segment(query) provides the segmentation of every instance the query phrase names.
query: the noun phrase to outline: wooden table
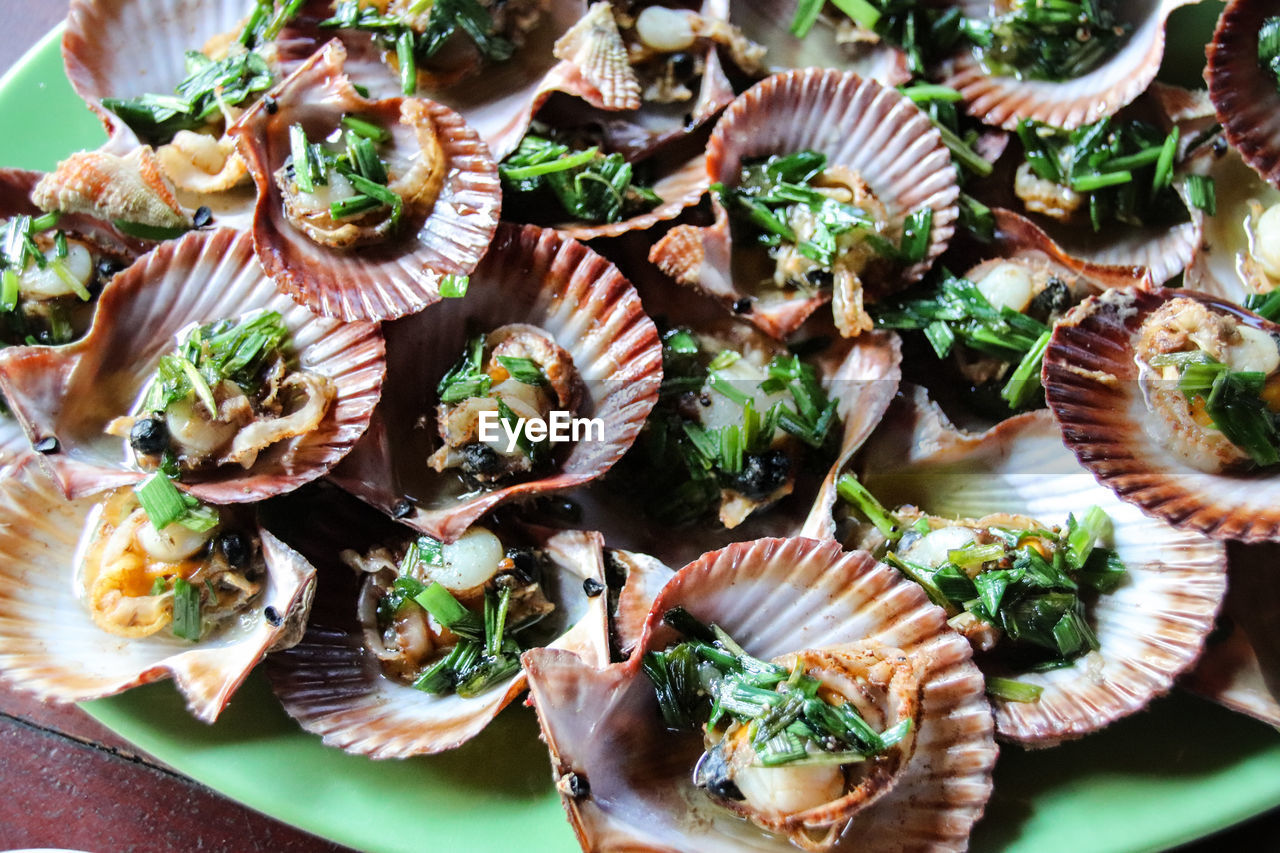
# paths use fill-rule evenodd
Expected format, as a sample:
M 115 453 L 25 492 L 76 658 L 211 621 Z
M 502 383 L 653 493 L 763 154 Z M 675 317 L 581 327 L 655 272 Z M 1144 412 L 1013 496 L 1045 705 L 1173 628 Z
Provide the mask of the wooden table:
M 226 799 L 142 753 L 78 709 L 47 706 L 0 685 L 0 819 L 0 848 L 61 847 L 94 851 L 269 851 L 273 853 L 326 853 L 348 849 L 324 841 Z M 65 16 L 69 0 L 0 0 L 0 73 Z M 1280 808 L 1249 823 L 1182 849 L 1186 853 L 1215 853 L 1220 850 L 1249 851 L 1275 850 L 1280 833 Z

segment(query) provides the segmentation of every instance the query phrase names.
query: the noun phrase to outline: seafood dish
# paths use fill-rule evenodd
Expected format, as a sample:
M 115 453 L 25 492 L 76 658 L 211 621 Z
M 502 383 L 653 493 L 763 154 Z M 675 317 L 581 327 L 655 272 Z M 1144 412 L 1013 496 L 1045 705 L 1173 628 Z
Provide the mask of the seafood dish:
M 51 703 L 102 700 L 168 678 L 195 720 L 213 725 L 235 700 L 270 703 L 295 737 L 342 760 L 437 774 L 501 743 L 501 761 L 538 768 L 529 790 L 561 807 L 583 851 L 963 851 L 1021 831 L 998 806 L 1012 762 L 1052 775 L 1058 755 L 1133 726 L 1180 691 L 1280 728 L 1272 550 L 1280 537 L 1280 17 L 1258 0 L 1232 0 L 1220 11 L 1190 0 L 595 2 L 552 0 L 73 0 L 61 47 L 67 81 L 107 136 L 101 145 L 50 159 L 44 172 L 0 168 L 0 576 L 0 679 Z M 1206 24 L 1203 81 L 1177 74 L 1166 46 L 1194 12 Z M 494 797 L 482 772 L 459 796 Z M 452 819 L 423 805 L 413 820 Z

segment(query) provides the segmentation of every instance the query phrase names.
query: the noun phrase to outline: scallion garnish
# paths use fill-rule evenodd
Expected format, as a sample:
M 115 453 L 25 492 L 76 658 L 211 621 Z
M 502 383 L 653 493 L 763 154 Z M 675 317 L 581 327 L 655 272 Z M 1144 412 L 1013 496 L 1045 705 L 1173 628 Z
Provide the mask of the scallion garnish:
M 1195 351 L 1181 366 L 1179 387 L 1189 401 L 1202 403 L 1206 414 L 1227 439 L 1248 454 L 1255 464 L 1266 467 L 1280 462 L 1280 429 L 1275 415 L 1261 398 L 1266 378 L 1261 372 L 1235 371 L 1206 353 Z
M 704 625 L 678 607 L 664 615 L 664 621 L 689 638 L 663 651 L 645 653 L 640 664 L 654 685 L 659 707 L 668 726 L 674 730 L 691 730 L 705 720 L 707 728 L 715 728 L 730 720 L 750 726 L 750 742 L 765 767 L 822 760 L 840 763 L 856 762 L 883 752 L 900 742 L 910 731 L 909 719 L 879 733 L 857 712 L 852 703 L 829 702 L 820 693 L 821 683 L 798 667 L 793 670 L 751 656 L 717 626 Z
M 202 631 L 202 607 L 200 589 L 182 578 L 175 578 L 173 582 L 173 606 L 172 629 L 175 636 L 192 641 L 199 641 Z
M 631 164 L 620 154 L 604 155 L 596 147 L 576 150 L 545 137 L 530 133 L 525 136 L 517 150 L 505 159 L 499 169 L 505 192 L 511 194 L 518 202 L 531 208 L 537 205 L 539 198 L 552 198 L 569 217 L 586 222 L 614 222 L 649 209 L 662 200 L 637 181 Z
M 461 298 L 466 296 L 470 283 L 469 276 L 465 275 L 451 274 L 447 274 L 441 278 L 439 287 L 442 298 Z
M 508 372 L 512 378 L 523 384 L 534 386 L 545 386 L 549 384 L 547 379 L 541 367 L 531 359 L 518 357 L 504 356 L 498 356 L 497 360 Z
M 991 697 L 1005 701 L 1021 703 L 1033 703 L 1039 700 L 1044 688 L 1040 686 L 1003 677 L 989 676 L 986 680 L 986 693 Z
M 1271 76 L 1278 89 L 1280 89 L 1280 15 L 1265 18 L 1258 34 L 1258 62 Z
M 1116 552 L 1100 544 L 1110 532 L 1110 519 L 1099 507 L 1091 507 L 1078 519 L 1071 515 L 1064 532 L 1048 529 L 1017 530 L 992 527 L 976 531 L 972 544 L 949 551 L 938 565 L 925 565 L 910 559 L 910 545 L 933 530 L 926 517 L 909 529 L 897 515 L 885 509 L 850 473 L 838 481 L 838 496 L 879 528 L 888 540 L 883 559 L 925 590 L 931 601 L 955 617 L 965 614 L 1002 630 L 1014 645 L 1009 650 L 1010 658 L 1028 667 L 1050 662 L 1064 665 L 1097 646 L 1097 639 L 1085 616 L 1081 585 L 1105 594 L 1114 591 L 1128 575 Z M 907 529 L 920 536 L 903 536 Z

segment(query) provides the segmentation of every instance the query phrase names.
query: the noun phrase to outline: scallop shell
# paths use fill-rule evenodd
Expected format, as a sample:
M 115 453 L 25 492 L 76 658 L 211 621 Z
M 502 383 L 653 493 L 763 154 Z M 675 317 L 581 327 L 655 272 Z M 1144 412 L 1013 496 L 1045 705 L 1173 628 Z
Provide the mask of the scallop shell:
M 106 423 L 130 410 L 153 375 L 158 359 L 175 347 L 175 335 L 190 324 L 238 317 L 259 308 L 280 311 L 301 366 L 328 376 L 336 385 L 336 397 L 318 430 L 280 443 L 263 452 L 252 470 L 223 468 L 190 477 L 183 487 L 199 498 L 216 504 L 255 501 L 293 489 L 326 473 L 352 446 L 367 427 L 382 386 L 386 355 L 379 328 L 370 324 L 345 324 L 318 318 L 280 294 L 256 264 L 249 235 L 225 230 L 194 233 L 164 244 L 115 277 L 101 295 L 93 327 L 83 340 L 61 348 L 15 347 L 0 351 L 0 387 L 30 438 L 57 437 L 58 449 L 40 460 L 68 497 L 74 498 L 142 480 L 147 474 L 127 465 L 125 441 L 105 434 Z
M 875 80 L 888 88 L 908 83 L 912 78 L 904 51 L 881 42 L 866 42 L 848 50 L 837 42 L 835 29 L 820 17 L 811 32 L 802 39 L 794 36 L 789 29 L 797 4 L 776 0 L 735 0 L 730 7 L 730 21 L 742 28 L 747 37 L 767 47 L 765 59 L 774 73 L 799 68 L 828 68 L 854 72 L 863 78 Z
M 268 580 L 252 615 L 246 614 L 230 629 L 197 644 L 157 636 L 143 639 L 124 639 L 100 630 L 74 591 L 75 556 L 86 518 L 97 499 L 91 497 L 68 501 L 46 480 L 31 470 L 6 482 L 0 493 L 0 573 L 8 593 L 0 602 L 0 670 L 15 686 L 50 701 L 75 702 L 113 695 L 138 685 L 172 676 L 194 717 L 212 723 L 253 668 L 268 650 L 289 641 L 289 632 L 310 605 L 315 570 L 305 560 L 266 530 L 260 530 Z M 267 607 L 286 617 L 273 626 L 265 616 Z
M 1047 264 L 1058 273 L 1080 280 L 1087 289 L 1093 292 L 1111 288 L 1140 284 L 1154 275 L 1145 264 L 1111 264 L 1097 262 L 1071 254 L 1056 242 L 1032 220 L 1014 211 L 998 208 L 993 210 L 996 228 L 993 242 L 980 253 L 985 258 L 1007 258 Z M 1157 267 L 1156 273 L 1164 274 L 1165 270 Z
M 1152 435 L 1153 418 L 1139 385 L 1133 341 L 1145 318 L 1167 301 L 1179 296 L 1193 298 L 1251 325 L 1274 332 L 1280 328 L 1226 302 L 1187 291 L 1114 290 L 1085 302 L 1058 325 L 1045 357 L 1043 379 L 1049 405 L 1062 428 L 1067 445 L 1100 482 L 1131 503 L 1181 529 L 1197 531 L 1216 539 L 1256 542 L 1280 539 L 1280 481 L 1273 473 L 1206 473 L 1180 461 Z
M 586 247 L 551 230 L 503 225 L 472 279 L 468 296 L 387 326 L 390 366 L 387 389 L 368 435 L 332 475 L 336 483 L 387 513 L 413 507 L 403 521 L 441 540 L 453 541 L 484 513 L 503 503 L 582 484 L 605 473 L 629 448 L 656 401 L 661 372 L 661 348 L 654 325 L 644 313 L 634 290 L 613 265 Z M 426 466 L 436 441 L 435 387 L 463 350 L 470 326 L 488 331 L 512 321 L 527 323 L 545 330 L 570 353 L 588 391 L 581 415 L 603 419 L 605 442 L 579 442 L 564 460 L 559 471 L 539 478 L 478 493 L 468 493 L 456 475 L 437 473 Z
M 1010 677 L 1044 688 L 1038 703 L 993 702 L 998 736 L 1038 749 L 1081 737 L 1145 707 L 1152 699 L 1167 692 L 1179 674 L 1189 669 L 1199 656 L 1227 590 L 1225 547 L 1193 532 L 1177 530 L 1122 501 L 1091 477 L 1064 446 L 1050 413 L 1043 410 L 1016 416 L 984 433 L 966 433 L 954 428 L 918 389 L 898 403 L 865 448 L 862 481 L 886 506 L 912 504 L 931 514 L 975 519 L 998 513 L 1021 514 L 1046 524 L 1065 524 L 1067 515 L 1097 504 L 1113 521 L 1112 545 L 1129 570 L 1129 580 L 1116 591 L 1100 597 L 1089 612 L 1102 648 L 1076 660 L 1073 666 L 1043 673 L 1015 672 Z M 991 664 L 982 664 L 987 674 L 1010 675 Z
M 830 399 L 836 400 L 842 421 L 840 447 L 830 467 L 813 473 L 800 468 L 793 492 L 764 509 L 753 512 L 732 530 L 712 521 L 679 528 L 674 536 L 671 526 L 651 518 L 628 491 L 625 479 L 595 483 L 587 490 L 573 494 L 586 525 L 610 532 L 610 545 L 648 554 L 667 565 L 682 565 L 711 550 L 745 539 L 805 535 L 820 536 L 827 532 L 822 527 L 811 527 L 815 497 L 819 505 L 831 505 L 835 499 L 835 482 L 840 471 L 879 422 L 896 393 L 901 375 L 900 341 L 894 333 L 879 331 L 834 342 L 813 364 Z M 746 324 L 689 320 L 700 309 L 666 304 L 645 294 L 646 304 L 653 313 L 665 316 L 673 323 L 698 329 L 724 331 L 727 340 L 740 340 L 738 350 L 747 346 L 784 351 L 782 347 Z
M 1228 631 L 1224 637 L 1211 637 L 1197 667 L 1180 682 L 1181 686 L 1227 707 L 1256 718 L 1272 726 L 1280 727 L 1280 690 L 1275 687 L 1280 658 L 1275 625 L 1280 616 L 1280 589 L 1272 574 L 1280 553 L 1275 544 L 1247 546 L 1239 545 L 1230 547 L 1229 572 L 1230 581 L 1223 614 Z
M 627 662 L 596 671 L 564 652 L 536 650 L 523 655 L 533 701 L 552 756 L 553 771 L 572 824 L 584 851 L 697 850 L 712 853 L 795 850 L 785 837 L 760 832 L 692 787 L 691 775 L 702 746 L 700 735 L 670 733 L 657 712 L 652 686 L 641 669 L 642 652 L 666 647 L 676 637 L 658 621 L 667 609 L 679 603 L 704 622 L 718 624 L 754 655 L 766 659 L 797 650 L 871 640 L 908 652 L 922 665 L 923 711 L 914 755 L 889 792 L 857 814 L 835 849 L 874 851 L 910 849 L 962 850 L 992 790 L 991 774 L 997 753 L 983 681 L 966 642 L 946 626 L 944 612 L 929 603 L 923 591 L 863 552 L 844 553 L 836 543 L 801 539 L 767 539 L 734 544 L 701 558 L 679 572 L 654 603 L 640 648 Z
M 1042 230 L 1062 253 L 1083 263 L 1105 266 L 1146 268 L 1155 284 L 1167 282 L 1186 268 L 1199 244 L 1204 218 L 1190 208 L 1190 221 L 1170 227 L 1153 226 L 1139 227 L 1110 223 L 1096 232 L 1087 221 L 1063 223 L 1037 213 L 1025 213 L 1024 202 L 1015 195 L 1013 169 L 1018 163 L 1007 157 L 998 162 L 993 176 L 984 180 L 971 191 L 992 208 L 1016 211 Z M 1124 110 L 1124 115 L 1143 120 L 1167 130 L 1177 127 L 1188 142 L 1213 121 L 1206 99 L 1189 90 L 1153 82 L 1145 95 Z
M 1231 0 L 1221 15 L 1212 41 L 1207 50 L 1208 64 L 1205 73 L 1211 99 L 1229 142 L 1252 168 L 1273 186 L 1280 188 L 1280 96 L 1276 83 L 1260 65 L 1258 58 L 1259 32 L 1265 19 L 1276 14 L 1275 4 L 1258 0 Z
M 751 88 L 731 104 L 714 129 L 707 154 L 707 171 L 710 182 L 736 183 L 742 162 L 749 158 L 810 148 L 827 154 L 830 165 L 841 165 L 861 174 L 886 208 L 890 218 L 899 221 L 922 206 L 934 209 L 930 246 L 925 260 L 904 271 L 897 282 L 880 283 L 879 291 L 883 293 L 918 280 L 945 249 L 955 230 L 958 190 L 949 154 L 927 116 L 901 94 L 850 73 L 809 69 L 776 75 Z M 727 212 L 713 200 L 717 220 L 711 227 L 677 226 L 652 248 L 649 259 L 679 283 L 695 286 L 729 306 L 749 294 L 736 283 L 732 265 L 732 243 Z M 830 296 L 778 295 L 778 299 L 758 298 L 746 318 L 771 335 L 781 338 L 793 331 Z M 872 295 L 878 295 L 873 282 L 867 283 Z
M 611 646 L 615 651 L 615 659 L 624 659 L 630 656 L 638 644 L 652 603 L 675 572 L 668 566 L 650 555 L 617 549 L 605 549 L 606 574 L 611 584 L 615 583 L 614 572 L 621 574 L 623 583 L 611 621 Z
M 239 31 L 253 6 L 245 0 L 154 0 L 144 5 L 126 0 L 72 0 L 62 47 L 65 69 L 74 90 L 102 120 L 109 136 L 125 151 L 138 143 L 137 137 L 117 116 L 102 106 L 101 98 L 129 98 L 148 93 L 171 94 L 175 86 L 186 77 L 185 52 L 202 48 L 211 38 Z M 310 0 L 298 17 L 276 40 L 277 56 L 274 65 L 282 77 L 325 42 L 332 33 L 319 31 L 312 24 L 331 13 L 328 0 Z M 376 94 L 391 91 L 397 84 L 369 43 L 347 70 Z
M 440 299 L 440 280 L 447 275 L 466 275 L 472 271 L 490 242 L 497 224 L 501 197 L 496 167 L 483 143 L 455 112 L 431 101 L 393 98 L 375 102 L 362 98 L 342 74 L 345 52 L 340 42 L 332 41 L 272 92 L 277 108 L 270 112 L 261 102 L 239 120 L 230 132 L 239 139 L 259 192 L 253 227 L 255 248 L 263 267 L 285 292 L 317 313 L 346 320 L 389 319 L 416 312 Z M 302 119 L 312 134 L 337 127 L 343 114 L 379 115 L 390 126 L 398 125 L 404 104 L 419 104 L 435 127 L 446 162 L 445 180 L 429 213 L 407 214 L 399 234 L 382 243 L 360 247 L 359 251 L 331 249 L 311 241 L 285 218 L 281 191 L 273 177 L 289 156 L 289 127 Z
M 553 55 L 572 66 L 580 83 L 581 95 L 595 106 L 608 110 L 638 110 L 642 105 L 640 82 L 631 65 L 627 49 L 617 26 L 611 3 L 602 1 L 591 4 L 586 14 L 557 40 L 553 48 Z
M 428 694 L 385 677 L 377 660 L 365 650 L 356 605 L 361 580 L 336 557 L 341 549 L 385 542 L 388 530 L 402 540 L 411 532 L 381 518 L 366 529 L 366 517 L 373 512 L 345 497 L 315 493 L 290 499 L 276 511 L 289 536 L 318 565 L 318 595 L 306 633 L 297 645 L 269 658 L 265 669 L 286 711 L 307 731 L 322 736 L 324 744 L 379 759 L 436 753 L 457 747 L 476 735 L 526 688 L 522 672 L 473 699 Z M 564 577 L 559 589 L 565 631 L 550 647 L 570 650 L 601 666 L 609 663 L 606 596 L 586 597 L 581 588 L 587 578 L 604 583 L 602 537 L 595 532 L 565 531 L 547 535 L 541 545 Z
M 1213 217 L 1195 210 L 1195 214 L 1202 222 L 1202 237 L 1185 277 L 1186 285 L 1200 292 L 1242 305 L 1247 296 L 1258 291 L 1251 284 L 1247 268 L 1250 264 L 1250 242 L 1245 221 L 1252 216 L 1251 204 L 1256 202 L 1265 209 L 1280 202 L 1280 191 L 1269 185 L 1250 169 L 1235 149 L 1228 149 L 1218 157 L 1214 155 L 1204 170 L 1216 183 L 1217 213 Z
M 31 198 L 40 209 L 66 211 L 108 221 L 119 220 L 167 229 L 190 228 L 193 218 L 183 208 L 170 181 L 166 178 L 153 151 L 143 145 L 122 156 L 103 151 L 78 152 L 59 164 L 55 171 L 44 176 L 33 190 Z
M 79 235 L 91 241 L 115 259 L 131 261 L 148 249 L 151 244 L 123 234 L 111 224 L 86 215 L 64 212 L 57 223 L 62 230 Z M 16 215 L 40 216 L 42 210 L 31 201 L 31 195 L 45 173 L 6 168 L 0 170 L 0 221 Z
M 1155 78 L 1163 58 L 1167 20 L 1172 11 L 1197 0 L 1133 0 L 1114 6 L 1120 19 L 1133 25 L 1133 32 L 1117 53 L 1090 73 L 1068 81 L 1021 80 L 989 74 L 971 53 L 962 53 L 947 64 L 943 74 L 943 83 L 961 92 L 968 112 L 985 123 L 1013 130 L 1021 119 L 1031 119 L 1066 129 L 1074 129 L 1113 114 L 1143 93 Z M 990 17 L 992 5 L 988 0 L 963 0 L 956 4 L 967 17 L 983 19 Z

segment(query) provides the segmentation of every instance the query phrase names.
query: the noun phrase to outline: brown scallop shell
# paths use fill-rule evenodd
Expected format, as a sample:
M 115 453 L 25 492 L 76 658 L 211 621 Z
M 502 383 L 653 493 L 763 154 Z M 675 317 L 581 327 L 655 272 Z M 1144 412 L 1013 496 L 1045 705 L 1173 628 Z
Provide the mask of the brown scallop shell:
M 948 517 L 977 519 L 1002 513 L 1028 517 L 1045 524 L 1065 524 L 1067 516 L 1097 505 L 1113 520 L 1110 543 L 1126 566 L 1130 578 L 1113 593 L 1100 596 L 1088 611 L 1101 648 L 1076 660 L 1072 666 L 1047 672 L 1008 672 L 994 659 L 979 660 L 985 674 L 1006 676 L 1044 688 L 1039 701 L 1028 703 L 993 700 L 998 737 L 1038 749 L 1079 738 L 1139 710 L 1171 688 L 1175 678 L 1196 663 L 1227 590 L 1225 547 L 1193 532 L 1179 531 L 1123 502 L 1088 474 L 1065 447 L 1050 413 L 1043 410 L 1016 416 L 981 434 L 956 430 L 918 388 L 897 403 L 865 447 L 861 478 L 869 490 L 888 506 L 913 505 L 928 513 Z
M 396 512 L 405 522 L 441 540 L 453 541 L 484 513 L 503 503 L 583 484 L 605 473 L 629 448 L 656 401 L 661 375 L 661 347 L 654 325 L 644 313 L 634 289 L 612 264 L 581 244 L 551 230 L 503 225 L 472 279 L 468 295 L 386 326 L 389 358 L 388 384 L 368 434 L 331 476 L 339 485 L 386 512 Z M 470 491 L 455 473 L 437 473 L 426 465 L 436 443 L 436 385 L 462 352 L 470 330 L 490 330 L 511 322 L 525 322 L 547 331 L 572 357 L 588 393 L 579 415 L 603 419 L 605 442 L 578 442 L 555 471 L 538 478 L 480 492 Z
M 92 328 L 84 339 L 64 347 L 15 347 L 0 351 L 0 388 L 32 441 L 56 436 L 57 450 L 39 458 L 71 499 L 144 479 L 146 473 L 127 464 L 126 441 L 104 433 L 106 423 L 129 412 L 152 378 L 158 359 L 176 347 L 175 335 L 190 324 L 235 318 L 258 309 L 278 310 L 291 333 L 292 345 L 302 366 L 331 378 L 337 394 L 318 430 L 278 443 L 263 453 L 250 471 L 232 465 L 188 476 L 183 487 L 199 498 L 216 504 L 255 501 L 293 489 L 328 472 L 364 432 L 380 394 L 386 365 L 384 343 L 377 325 L 320 319 L 279 293 L 257 265 L 249 235 L 227 230 L 191 233 L 179 240 L 165 243 L 116 276 L 103 291 Z
M 1123 499 L 1181 529 L 1198 531 L 1213 538 L 1252 542 L 1280 540 L 1280 481 L 1273 472 L 1233 473 L 1206 473 L 1181 462 L 1154 437 L 1148 425 L 1154 421 L 1139 384 L 1133 342 L 1144 320 L 1168 300 L 1179 297 L 1194 298 L 1249 325 L 1275 333 L 1279 327 L 1226 302 L 1205 295 L 1179 290 L 1114 290 L 1083 303 L 1058 326 L 1045 357 L 1043 379 L 1049 406 L 1061 425 L 1065 441 L 1088 470 Z
M 253 609 L 240 618 L 235 626 L 197 644 L 157 636 L 141 639 L 125 639 L 100 630 L 75 591 L 77 547 L 89 512 L 101 496 L 67 501 L 47 479 L 30 468 L 24 475 L 6 480 L 0 495 L 0 574 L 7 593 L 0 601 L 0 672 L 16 686 L 49 701 L 75 702 L 113 695 L 135 686 L 170 677 L 186 698 L 189 711 L 203 722 L 213 722 L 249 673 L 269 650 L 294 640 L 289 633 L 304 619 L 311 600 L 315 570 L 303 558 L 266 530 L 259 529 L 267 568 L 266 585 Z M 268 607 L 285 617 L 274 625 L 264 615 Z
M 484 144 L 454 111 L 432 101 L 418 100 L 435 129 L 446 161 L 444 182 L 430 210 L 405 214 L 407 220 L 388 241 L 351 250 L 332 249 L 313 242 L 287 220 L 275 174 L 289 156 L 289 128 L 300 120 L 313 136 L 333 130 L 346 113 L 378 117 L 389 125 L 400 122 L 402 105 L 411 101 L 400 97 L 371 102 L 358 94 L 342 72 L 346 50 L 335 39 L 271 92 L 277 108 L 270 112 L 262 102 L 247 112 L 229 131 L 237 137 L 259 190 L 253 228 L 254 244 L 261 264 L 282 290 L 316 313 L 346 320 L 390 319 L 414 313 L 439 300 L 441 279 L 447 275 L 468 275 L 483 256 L 497 225 L 501 196 L 496 167 Z
M 378 661 L 365 648 L 357 607 L 361 578 L 337 558 L 343 548 L 365 549 L 370 546 L 407 538 L 414 533 L 383 518 L 369 519 L 375 513 L 347 496 L 318 491 L 291 497 L 273 510 L 284 535 L 314 560 L 318 570 L 318 592 L 306 633 L 295 646 L 269 657 L 265 669 L 285 710 L 308 732 L 321 736 L 326 745 L 379 759 L 431 754 L 453 749 L 477 735 L 526 688 L 523 672 L 472 699 L 428 694 L 384 676 Z M 587 578 L 603 584 L 603 540 L 599 532 L 563 531 L 538 537 L 542 548 L 565 578 L 556 587 L 561 615 L 555 616 L 565 631 L 549 647 L 568 650 L 601 667 L 609 662 L 606 596 L 587 597 L 582 588 Z
M 1211 637 L 1197 667 L 1179 682 L 1181 686 L 1231 709 L 1256 718 L 1274 727 L 1280 727 L 1280 640 L 1275 627 L 1280 617 L 1280 587 L 1275 580 L 1274 569 L 1280 556 L 1280 548 L 1271 543 L 1256 545 L 1232 545 L 1229 549 L 1229 585 L 1223 613 L 1224 636 Z
M 928 117 L 901 94 L 851 73 L 808 69 L 775 75 L 752 87 L 727 108 L 711 136 L 706 162 L 709 182 L 736 183 L 744 159 L 811 149 L 827 154 L 829 164 L 843 166 L 862 175 L 895 222 L 924 206 L 934 209 L 930 248 L 924 260 L 906 270 L 894 281 L 866 284 L 873 297 L 917 281 L 946 248 L 956 226 L 958 190 L 949 154 Z M 732 241 L 727 212 L 715 201 L 716 223 L 711 227 L 677 226 L 652 248 L 649 259 L 678 282 L 697 287 L 729 306 L 750 294 L 736 283 L 732 265 Z M 807 297 L 800 293 L 756 300 L 746 319 L 780 339 L 799 327 L 830 295 Z
M 1252 168 L 1272 185 L 1280 188 L 1280 92 L 1275 81 L 1261 66 L 1258 58 L 1259 32 L 1264 21 L 1278 13 L 1274 3 L 1263 0 L 1230 0 L 1220 18 L 1212 41 L 1207 49 L 1208 60 L 1205 75 L 1213 105 L 1229 142 Z
M 1065 129 L 1074 129 L 1113 114 L 1143 93 L 1155 78 L 1163 59 L 1167 21 L 1172 11 L 1197 0 L 1131 0 L 1115 6 L 1120 19 L 1134 25 L 1133 32 L 1117 53 L 1088 74 L 1068 81 L 1023 80 L 989 74 L 970 52 L 960 54 L 947 63 L 943 73 L 943 84 L 962 92 L 968 112 L 985 123 L 1013 130 L 1021 119 L 1031 119 Z M 993 4 L 986 0 L 963 0 L 956 4 L 967 17 L 982 19 L 990 17 Z
M 712 853 L 795 850 L 785 837 L 760 832 L 692 786 L 692 769 L 703 748 L 700 734 L 669 732 L 659 714 L 652 687 L 641 668 L 642 653 L 663 648 L 678 638 L 659 621 L 666 610 L 680 604 L 704 622 L 718 624 L 750 653 L 764 659 L 803 649 L 824 648 L 868 640 L 908 652 L 922 669 L 923 709 L 914 755 L 888 792 L 857 813 L 834 849 L 872 851 L 911 849 L 962 850 L 991 793 L 991 775 L 997 753 L 983 681 L 966 642 L 946 626 L 944 612 L 929 603 L 923 591 L 863 552 L 845 553 L 836 543 L 802 539 L 768 539 L 734 544 L 704 556 L 680 571 L 656 599 L 640 646 L 628 662 L 597 671 L 564 652 L 534 650 L 523 655 L 531 691 L 566 810 L 583 849 L 608 853 L 637 850 L 697 850 Z M 573 798 L 573 782 L 589 785 L 589 793 Z

